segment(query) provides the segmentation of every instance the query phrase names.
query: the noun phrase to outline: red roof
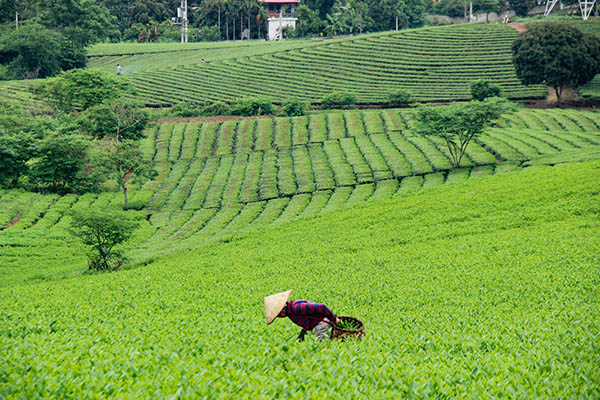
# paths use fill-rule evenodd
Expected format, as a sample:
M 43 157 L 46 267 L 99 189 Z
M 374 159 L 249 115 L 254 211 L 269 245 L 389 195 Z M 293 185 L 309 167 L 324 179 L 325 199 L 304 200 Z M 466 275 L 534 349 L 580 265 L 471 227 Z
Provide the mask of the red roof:
M 261 2 L 269 4 L 296 4 L 300 2 L 300 0 L 258 0 Z

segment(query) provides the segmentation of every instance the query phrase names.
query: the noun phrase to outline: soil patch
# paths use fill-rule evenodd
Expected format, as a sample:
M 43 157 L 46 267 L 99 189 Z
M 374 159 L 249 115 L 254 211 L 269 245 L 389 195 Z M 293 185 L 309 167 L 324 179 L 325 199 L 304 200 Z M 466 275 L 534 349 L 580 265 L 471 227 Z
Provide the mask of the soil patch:
M 507 25 L 516 31 L 520 34 L 526 31 L 527 29 L 526 25 L 523 23 L 508 23 Z

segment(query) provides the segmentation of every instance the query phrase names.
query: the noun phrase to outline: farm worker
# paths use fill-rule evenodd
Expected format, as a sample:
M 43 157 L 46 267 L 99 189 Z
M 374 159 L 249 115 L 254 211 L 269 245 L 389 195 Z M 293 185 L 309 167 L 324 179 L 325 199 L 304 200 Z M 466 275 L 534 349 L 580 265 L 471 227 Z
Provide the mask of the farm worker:
M 287 301 L 292 291 L 291 290 L 268 296 L 264 298 L 265 311 L 267 324 L 271 323 L 277 318 L 283 318 L 288 317 L 296 324 L 302 327 L 298 340 L 303 340 L 306 332 L 309 331 L 320 340 L 330 338 L 328 331 L 332 325 L 338 323 L 339 319 L 328 307 L 323 304 L 304 300 L 297 300 Z
M 117 75 L 121 75 L 122 69 L 120 65 L 118 63 L 117 66 L 117 70 L 116 68 L 117 72 Z

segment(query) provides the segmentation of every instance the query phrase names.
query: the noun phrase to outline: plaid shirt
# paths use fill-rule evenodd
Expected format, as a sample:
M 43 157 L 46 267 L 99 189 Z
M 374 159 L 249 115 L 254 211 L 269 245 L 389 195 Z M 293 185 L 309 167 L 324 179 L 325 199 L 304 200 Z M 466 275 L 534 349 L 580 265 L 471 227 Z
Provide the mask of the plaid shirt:
M 286 303 L 286 315 L 296 324 L 307 330 L 312 330 L 315 326 L 326 318 L 332 322 L 336 322 L 337 316 L 324 304 L 312 302 L 305 300 L 293 300 Z

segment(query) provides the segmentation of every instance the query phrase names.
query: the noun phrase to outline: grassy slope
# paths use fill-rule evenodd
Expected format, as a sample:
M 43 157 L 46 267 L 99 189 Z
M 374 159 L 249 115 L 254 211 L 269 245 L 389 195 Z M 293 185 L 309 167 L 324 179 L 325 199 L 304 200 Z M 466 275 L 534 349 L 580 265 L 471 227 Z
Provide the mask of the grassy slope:
M 599 161 L 553 167 L 540 167 L 431 188 L 399 198 L 356 206 L 336 213 L 259 230 L 157 260 L 143 269 L 75 277 L 57 282 L 12 285 L 0 289 L 0 397 L 143 397 L 156 396 L 256 398 L 261 397 L 307 398 L 318 393 L 329 398 L 470 397 L 598 397 L 600 352 L 596 338 L 600 333 L 599 299 L 600 241 L 598 237 L 600 165 Z M 264 323 L 262 296 L 293 287 L 293 297 L 326 302 L 336 312 L 361 318 L 367 326 L 367 337 L 362 342 L 294 343 L 298 328 L 284 319 L 267 328 Z

